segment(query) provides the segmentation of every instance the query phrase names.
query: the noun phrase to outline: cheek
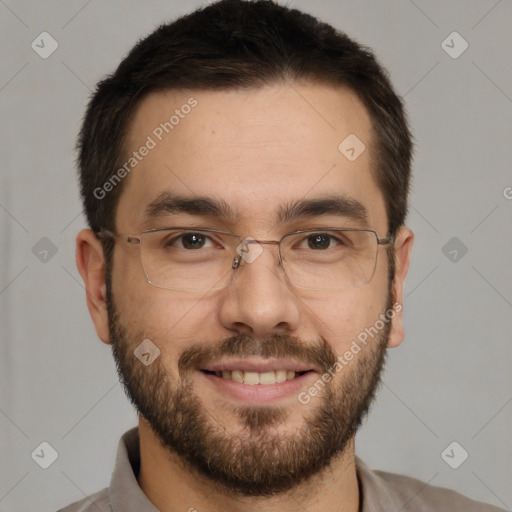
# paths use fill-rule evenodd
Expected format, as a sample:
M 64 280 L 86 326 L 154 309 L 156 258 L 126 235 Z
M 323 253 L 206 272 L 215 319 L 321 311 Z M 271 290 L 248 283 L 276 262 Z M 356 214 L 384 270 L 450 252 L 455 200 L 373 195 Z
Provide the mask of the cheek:
M 175 366 L 179 355 L 192 343 L 211 341 L 215 329 L 211 322 L 213 318 L 212 311 L 214 307 L 212 300 L 197 294 L 185 295 L 181 292 L 175 292 L 150 285 L 147 281 L 141 268 L 133 262 L 127 261 L 116 261 L 114 265 L 113 280 L 113 294 L 117 313 L 133 344 L 138 344 L 136 338 L 149 339 L 159 347 L 164 365 L 168 368 Z
M 315 326 L 318 335 L 324 339 L 338 355 L 345 352 L 360 333 L 373 326 L 385 309 L 387 294 L 387 288 L 381 283 L 375 283 L 372 282 L 362 287 L 342 292 L 338 292 L 331 295 L 325 295 L 321 298 L 308 302 L 311 313 L 311 319 Z
M 128 327 L 137 315 L 143 312 L 144 308 L 147 303 L 145 299 L 146 289 L 150 286 L 147 282 L 136 253 L 128 254 L 124 251 L 120 251 L 114 255 L 112 278 L 112 291 L 115 303 L 116 310 L 121 317 L 125 326 Z

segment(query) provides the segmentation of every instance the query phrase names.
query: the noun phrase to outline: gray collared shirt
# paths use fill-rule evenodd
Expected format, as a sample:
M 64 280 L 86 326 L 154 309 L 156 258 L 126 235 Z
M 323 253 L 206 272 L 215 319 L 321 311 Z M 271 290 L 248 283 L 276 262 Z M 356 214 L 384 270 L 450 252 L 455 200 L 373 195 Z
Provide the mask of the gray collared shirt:
M 356 468 L 362 496 L 362 512 L 503 512 L 503 509 L 472 500 L 456 492 L 443 488 L 433 486 L 409 477 L 370 469 L 362 460 L 356 457 Z M 138 426 L 124 433 L 119 442 L 114 469 L 109 487 L 57 511 L 59 512 L 159 512 L 139 487 L 137 480 L 140 464 L 140 451 Z

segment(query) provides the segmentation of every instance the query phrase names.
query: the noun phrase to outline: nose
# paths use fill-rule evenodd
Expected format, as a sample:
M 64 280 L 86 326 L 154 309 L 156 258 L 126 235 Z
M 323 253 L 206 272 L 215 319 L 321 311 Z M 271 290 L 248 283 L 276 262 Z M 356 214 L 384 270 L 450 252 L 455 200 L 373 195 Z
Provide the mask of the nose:
M 223 326 L 228 330 L 246 334 L 262 339 L 274 334 L 291 333 L 297 329 L 301 315 L 301 302 L 287 280 L 283 268 L 280 264 L 278 247 L 274 244 L 251 243 L 245 253 L 241 251 L 243 256 L 237 256 L 238 260 L 233 265 L 234 273 L 229 284 L 224 290 L 219 311 L 219 319 Z

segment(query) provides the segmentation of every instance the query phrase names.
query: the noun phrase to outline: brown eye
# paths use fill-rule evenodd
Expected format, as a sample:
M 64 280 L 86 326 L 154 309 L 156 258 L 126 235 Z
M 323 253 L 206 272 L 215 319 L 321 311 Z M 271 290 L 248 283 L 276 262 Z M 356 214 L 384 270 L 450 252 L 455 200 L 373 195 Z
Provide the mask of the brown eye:
M 189 249 L 202 249 L 206 240 L 206 236 L 200 233 L 188 233 L 181 236 L 182 244 L 184 248 Z
M 315 250 L 321 250 L 329 248 L 333 237 L 327 234 L 323 233 L 320 233 L 309 236 L 307 239 L 308 241 L 308 248 Z

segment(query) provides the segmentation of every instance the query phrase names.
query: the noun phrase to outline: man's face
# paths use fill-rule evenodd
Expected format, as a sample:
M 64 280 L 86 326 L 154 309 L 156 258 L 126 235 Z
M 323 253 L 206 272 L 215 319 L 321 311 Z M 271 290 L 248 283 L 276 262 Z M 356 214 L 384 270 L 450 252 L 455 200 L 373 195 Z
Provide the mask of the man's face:
M 329 464 L 348 444 L 368 407 L 377 383 L 391 329 L 389 322 L 341 369 L 331 370 L 338 356 L 343 356 L 360 333 L 373 325 L 392 303 L 386 247 L 379 247 L 376 271 L 370 283 L 353 289 L 319 291 L 296 288 L 288 284 L 278 261 L 276 245 L 262 245 L 263 251 L 255 260 L 234 270 L 226 287 L 208 292 L 167 290 L 150 285 L 142 271 L 137 246 L 117 242 L 113 260 L 109 315 L 110 339 L 127 392 L 164 447 L 180 455 L 187 466 L 242 494 L 270 494 L 286 490 Z M 316 85 L 293 84 L 246 91 L 172 91 L 152 93 L 141 102 L 132 121 L 127 139 L 128 154 L 142 146 L 150 135 L 157 143 L 127 177 L 116 214 L 116 232 L 135 234 L 147 229 L 180 226 L 216 229 L 259 240 L 277 240 L 290 231 L 331 226 L 374 229 L 381 238 L 387 236 L 386 204 L 371 172 L 371 123 L 364 106 L 351 91 Z M 334 194 L 360 203 L 366 209 L 366 223 L 347 214 L 311 212 L 306 216 L 277 220 L 278 212 L 298 201 L 328 198 Z M 160 212 L 144 215 L 163 193 L 225 202 L 236 214 L 230 218 L 219 218 L 208 213 Z M 258 373 L 296 371 L 286 382 L 253 385 L 216 375 L 219 370 Z M 192 97 L 198 102 L 161 141 L 154 135 L 155 129 Z M 147 367 L 134 356 L 134 349 L 147 338 L 160 349 L 160 356 Z M 337 147 L 351 133 L 367 146 L 357 159 L 349 159 Z M 324 385 L 317 385 L 329 367 L 334 376 Z M 307 392 L 316 383 L 317 392 Z

